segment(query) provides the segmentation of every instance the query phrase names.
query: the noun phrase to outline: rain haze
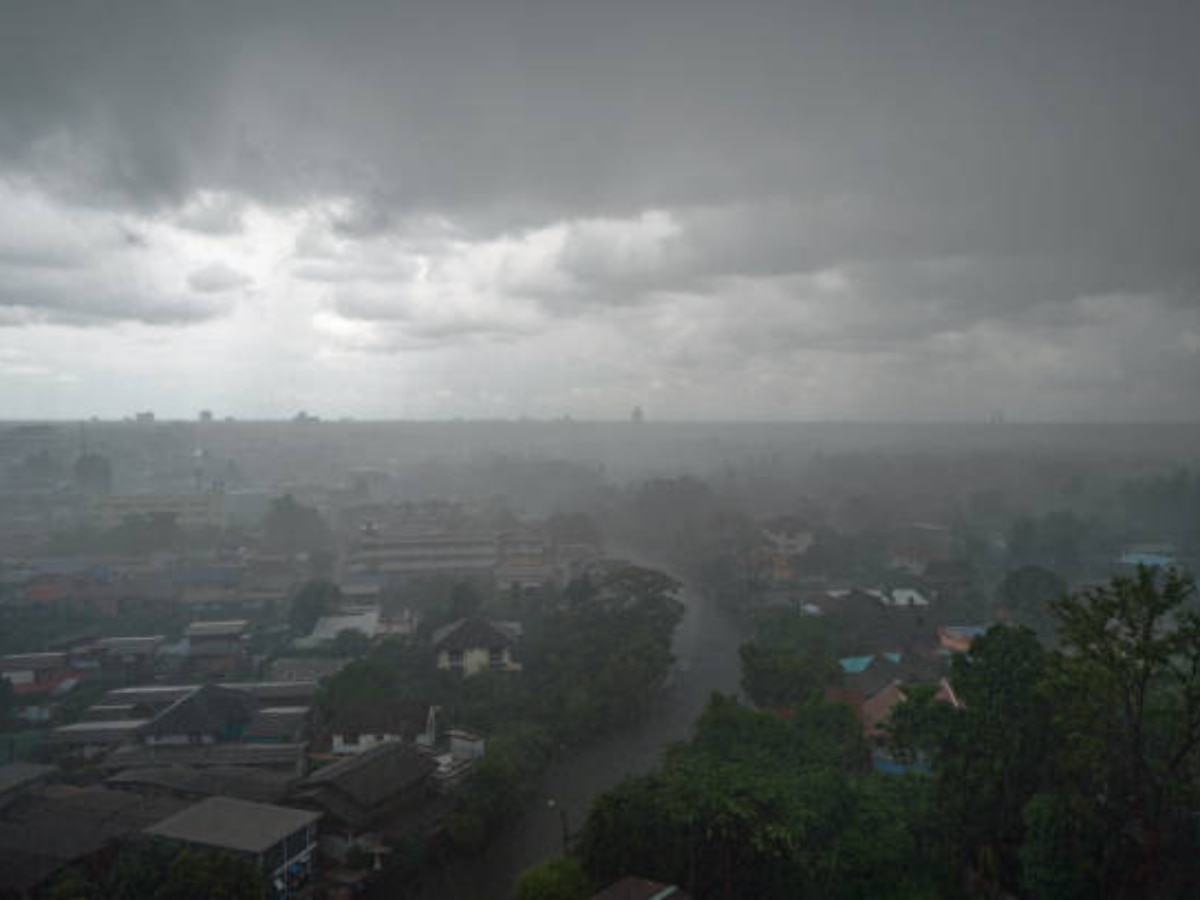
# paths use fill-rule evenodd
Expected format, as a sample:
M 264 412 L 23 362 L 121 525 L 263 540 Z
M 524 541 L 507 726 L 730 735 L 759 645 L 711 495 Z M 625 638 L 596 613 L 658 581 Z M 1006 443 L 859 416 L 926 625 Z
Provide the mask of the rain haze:
M 485 2 L 454 0 L 0 0 L 0 900 L 347 900 L 1174 900 L 1200 890 L 1200 167 L 1200 3 L 1179 0 L 893 0 Z

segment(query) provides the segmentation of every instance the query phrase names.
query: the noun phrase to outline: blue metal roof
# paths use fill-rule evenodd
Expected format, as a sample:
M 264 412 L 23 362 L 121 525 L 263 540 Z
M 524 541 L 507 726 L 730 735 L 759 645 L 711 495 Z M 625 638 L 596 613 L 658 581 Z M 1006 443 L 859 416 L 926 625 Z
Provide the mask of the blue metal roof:
M 864 656 L 850 657 L 839 659 L 839 664 L 845 674 L 857 674 L 866 670 L 876 657 L 873 654 Z

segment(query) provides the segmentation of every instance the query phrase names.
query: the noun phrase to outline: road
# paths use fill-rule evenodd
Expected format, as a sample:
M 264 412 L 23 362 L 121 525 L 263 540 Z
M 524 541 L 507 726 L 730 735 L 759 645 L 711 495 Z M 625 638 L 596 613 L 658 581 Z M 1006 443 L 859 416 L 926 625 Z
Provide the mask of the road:
M 627 776 L 645 773 L 657 764 L 666 745 L 690 737 L 692 725 L 713 691 L 737 693 L 740 672 L 737 648 L 746 638 L 742 630 L 717 607 L 712 599 L 685 587 L 682 596 L 686 611 L 673 639 L 676 668 L 654 711 L 638 726 L 620 733 L 552 765 L 541 778 L 541 799 L 492 842 L 480 858 L 442 872 L 437 884 L 427 885 L 419 897 L 452 900 L 493 900 L 511 896 L 521 870 L 563 850 L 564 825 L 573 832 L 582 825 L 595 798 Z

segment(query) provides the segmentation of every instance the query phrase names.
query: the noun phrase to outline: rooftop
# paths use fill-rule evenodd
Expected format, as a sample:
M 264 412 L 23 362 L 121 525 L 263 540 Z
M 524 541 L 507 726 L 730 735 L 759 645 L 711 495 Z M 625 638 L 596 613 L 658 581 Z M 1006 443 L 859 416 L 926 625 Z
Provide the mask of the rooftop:
M 210 797 L 144 830 L 146 834 L 195 844 L 247 853 L 261 853 L 297 831 L 314 823 L 321 817 L 320 813 L 223 797 Z
M 241 635 L 247 629 L 249 624 L 247 620 L 227 620 L 223 621 L 199 621 L 190 623 L 187 627 L 186 634 L 189 638 L 202 637 L 233 637 Z
M 55 771 L 55 766 L 21 763 L 11 763 L 0 767 L 0 795 L 16 790 L 33 783 Z
M 457 652 L 475 649 L 501 649 L 512 646 L 514 642 L 514 631 L 505 623 L 496 622 L 480 617 L 472 617 L 459 620 L 438 630 L 433 636 L 433 646 L 442 651 Z
M 270 803 L 284 799 L 295 779 L 294 775 L 241 766 L 214 766 L 203 768 L 180 765 L 169 765 L 129 769 L 109 777 L 105 783 L 117 787 L 154 788 L 171 793 L 200 797 L 223 796 L 252 801 Z

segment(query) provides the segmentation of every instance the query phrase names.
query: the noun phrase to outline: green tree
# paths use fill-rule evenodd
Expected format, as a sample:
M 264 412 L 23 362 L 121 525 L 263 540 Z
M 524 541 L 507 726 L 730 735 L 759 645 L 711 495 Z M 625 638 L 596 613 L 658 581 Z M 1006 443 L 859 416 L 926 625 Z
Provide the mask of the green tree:
M 1195 589 L 1192 579 L 1173 570 L 1161 573 L 1140 567 L 1134 577 L 1117 577 L 1108 585 L 1053 601 L 1063 652 L 1054 656 L 1048 686 L 1061 732 L 1068 736 L 1056 758 L 1056 780 L 1096 812 L 1103 837 L 1099 877 L 1108 896 L 1161 896 L 1180 889 L 1176 880 L 1191 872 L 1198 843 L 1195 825 L 1186 825 L 1200 801 L 1200 614 L 1192 605 Z M 1191 845 L 1191 860 L 1181 859 L 1178 841 Z M 1187 884 L 1198 886 L 1195 874 Z
M 336 656 L 355 659 L 365 656 L 370 649 L 371 639 L 362 632 L 356 629 L 342 629 L 335 636 L 329 647 L 331 653 Z
M 754 642 L 742 645 L 739 649 L 742 671 L 741 682 L 743 690 L 761 708 L 788 708 L 797 703 L 806 703 L 822 696 L 825 688 L 833 683 L 837 676 L 836 664 L 828 656 L 802 655 L 788 650 L 764 649 Z
M 152 895 L 155 900 L 262 900 L 267 897 L 267 885 L 258 867 L 250 860 L 230 854 L 186 849 L 179 853 L 168 867 L 165 878 Z
M 575 857 L 554 857 L 523 871 L 520 876 L 517 885 L 516 900 L 585 900 L 593 894 L 593 887 L 581 863 Z
M 327 524 L 317 509 L 300 503 L 288 494 L 273 501 L 263 522 L 263 532 L 266 543 L 273 549 L 291 554 L 313 551 L 328 548 L 331 543 L 331 534 Z
M 1039 565 L 1025 565 L 1007 573 L 998 588 L 996 597 L 997 605 L 1010 613 L 1018 621 L 1032 628 L 1040 634 L 1049 637 L 1052 633 L 1051 601 L 1066 593 L 1068 585 L 1057 574 Z
M 293 633 L 299 635 L 309 635 L 320 618 L 329 614 L 341 599 L 341 591 L 337 586 L 326 581 L 310 580 L 303 585 L 293 598 L 289 612 L 289 624 Z
M 899 779 L 885 783 L 875 776 L 856 777 L 862 758 L 861 727 L 846 707 L 821 703 L 798 707 L 790 720 L 745 708 L 731 698 L 715 696 L 697 724 L 694 740 L 671 748 L 662 766 L 645 776 L 627 780 L 596 800 L 578 845 L 586 867 L 597 883 L 606 883 L 630 872 L 681 885 L 699 896 L 733 898 L 864 898 L 929 896 L 929 871 L 920 858 L 921 846 L 913 821 L 927 807 L 922 780 Z

